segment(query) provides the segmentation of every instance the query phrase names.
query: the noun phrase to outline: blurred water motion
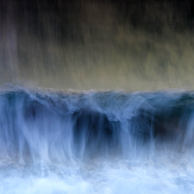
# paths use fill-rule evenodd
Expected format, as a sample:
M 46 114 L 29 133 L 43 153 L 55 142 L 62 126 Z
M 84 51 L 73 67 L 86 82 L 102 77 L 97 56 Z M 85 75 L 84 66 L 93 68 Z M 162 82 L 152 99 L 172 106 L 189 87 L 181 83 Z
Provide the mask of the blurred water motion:
M 128 0 L 124 1 L 116 0 L 35 0 L 31 1 L 21 0 L 0 0 L 0 156 L 0 193 L 15 194 L 65 194 L 71 194 L 75 193 L 92 194 L 101 193 L 122 194 L 169 193 L 173 194 L 194 193 L 194 181 L 193 177 L 194 167 L 193 159 L 194 145 L 194 95 L 193 91 L 194 57 L 194 4 L 191 0 L 179 1 L 157 1 L 153 0 L 139 1 Z
M 0 99 L 0 177 L 1 183 L 0 192 L 34 194 L 38 191 L 44 194 L 65 193 L 77 193 L 78 189 L 82 193 L 119 193 L 134 193 L 138 192 L 143 194 L 145 190 L 150 193 L 185 193 L 185 187 L 189 194 L 194 190 L 193 178 L 193 168 L 194 134 L 193 130 L 194 102 L 194 93 L 177 91 L 171 92 L 156 92 L 152 93 L 144 92 L 129 93 L 121 92 L 96 92 L 92 91 L 79 93 L 71 92 L 57 92 L 42 90 L 35 91 L 24 88 L 13 87 L 1 88 Z
M 74 93 L 40 93 L 27 91 L 21 90 L 1 91 L 0 102 L 0 123 L 1 135 L 0 139 L 1 149 L 1 158 L 5 160 L 25 163 L 30 161 L 33 163 L 40 161 L 64 163 L 67 160 L 84 159 L 95 158 L 99 156 L 114 157 L 126 158 L 134 160 L 134 157 L 144 152 L 148 156 L 157 154 L 164 151 L 175 152 L 189 152 L 193 153 L 193 122 L 194 94 L 190 92 L 174 92 L 138 93 L 104 92 Z

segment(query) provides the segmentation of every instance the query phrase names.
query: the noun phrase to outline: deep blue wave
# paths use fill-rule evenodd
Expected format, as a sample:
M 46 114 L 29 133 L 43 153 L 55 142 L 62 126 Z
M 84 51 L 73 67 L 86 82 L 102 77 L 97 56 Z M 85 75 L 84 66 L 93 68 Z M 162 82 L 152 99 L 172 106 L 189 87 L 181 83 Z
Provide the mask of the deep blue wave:
M 158 151 L 167 145 L 169 149 L 179 150 L 192 150 L 194 145 L 194 93 L 177 91 L 169 92 L 165 91 L 153 92 L 125 93 L 127 92 L 98 92 L 94 91 L 78 93 L 63 92 L 33 91 L 22 89 L 17 89 L 13 90 L 1 90 L 0 97 L 0 157 L 6 159 L 26 162 L 38 160 L 61 161 L 71 158 L 76 158 L 91 157 L 103 155 L 110 155 L 131 156 L 138 153 L 140 149 L 145 149 L 149 154 L 150 150 Z

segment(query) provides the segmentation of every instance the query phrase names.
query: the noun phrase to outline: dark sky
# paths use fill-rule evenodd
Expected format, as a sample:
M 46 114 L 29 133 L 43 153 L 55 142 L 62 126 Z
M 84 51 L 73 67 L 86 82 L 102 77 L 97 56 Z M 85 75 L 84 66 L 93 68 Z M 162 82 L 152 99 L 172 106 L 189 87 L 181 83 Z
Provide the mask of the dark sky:
M 134 89 L 156 89 L 166 87 L 181 87 L 193 84 L 193 72 L 194 32 L 194 3 L 190 0 L 181 1 L 165 0 L 158 1 L 154 0 L 70 0 L 8 0 L 0 0 L 0 83 L 30 80 L 46 87 L 55 87 L 92 89 L 113 88 Z M 180 83 L 176 80 L 181 77 Z
M 180 31 L 189 30 L 193 30 L 194 16 L 194 4 L 191 0 L 181 1 L 173 1 L 165 0 L 161 1 L 149 0 L 144 0 L 140 1 L 134 0 L 73 0 L 70 1 L 65 0 L 30 0 L 32 1 L 20 0 L 17 1 L 13 0 L 8 1 L 4 0 L 1 0 L 0 5 L 0 14 L 1 24 L 15 25 L 19 34 L 26 30 L 38 37 L 47 39 L 50 33 L 61 41 L 66 40 L 64 41 L 71 40 L 72 41 L 81 39 L 82 33 L 80 28 L 85 25 L 85 28 L 90 28 L 97 23 L 102 26 L 107 25 L 105 21 L 103 21 L 103 13 L 106 18 L 108 13 L 111 20 L 118 20 L 114 23 L 128 24 L 137 29 L 141 29 L 151 33 L 155 33 L 162 34 L 164 26 L 168 26 L 173 30 Z

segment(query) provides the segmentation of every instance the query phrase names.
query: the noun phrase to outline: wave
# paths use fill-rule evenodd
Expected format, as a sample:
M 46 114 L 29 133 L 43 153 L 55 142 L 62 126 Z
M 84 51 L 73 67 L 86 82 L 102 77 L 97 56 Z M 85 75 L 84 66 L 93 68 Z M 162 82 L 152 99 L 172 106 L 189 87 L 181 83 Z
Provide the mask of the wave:
M 15 161 L 27 163 L 39 160 L 44 161 L 49 161 L 62 162 L 68 159 L 73 159 L 91 158 L 99 156 L 118 156 L 129 158 L 141 154 L 159 153 L 163 150 L 171 150 L 175 152 L 192 152 L 194 144 L 194 92 L 171 91 L 145 92 L 128 93 L 120 91 L 102 92 L 93 91 L 85 92 L 61 92 L 28 90 L 24 88 L 20 89 L 16 89 L 8 90 L 1 89 L 0 94 L 0 156 L 1 160 L 10 161 Z

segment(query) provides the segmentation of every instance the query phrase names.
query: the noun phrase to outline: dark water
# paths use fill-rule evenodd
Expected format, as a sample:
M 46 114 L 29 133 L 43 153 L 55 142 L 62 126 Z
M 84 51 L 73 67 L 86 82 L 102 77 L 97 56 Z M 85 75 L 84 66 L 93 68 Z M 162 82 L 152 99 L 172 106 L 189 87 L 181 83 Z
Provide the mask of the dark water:
M 194 132 L 194 93 L 186 91 L 168 91 L 128 93 L 121 91 L 100 92 L 96 91 L 80 92 L 60 92 L 37 89 L 33 90 L 14 86 L 10 88 L 1 88 L 0 97 L 0 164 L 1 178 L 0 193 L 19 193 L 34 193 L 38 191 L 42 193 L 77 193 L 78 189 L 82 193 L 118 193 L 119 189 L 123 189 L 122 193 L 135 193 L 138 189 L 138 193 L 182 193 L 186 190 L 191 193 L 194 188 L 192 175 L 193 170 Z

